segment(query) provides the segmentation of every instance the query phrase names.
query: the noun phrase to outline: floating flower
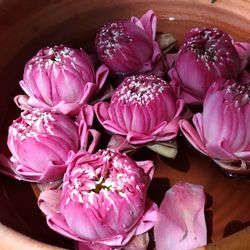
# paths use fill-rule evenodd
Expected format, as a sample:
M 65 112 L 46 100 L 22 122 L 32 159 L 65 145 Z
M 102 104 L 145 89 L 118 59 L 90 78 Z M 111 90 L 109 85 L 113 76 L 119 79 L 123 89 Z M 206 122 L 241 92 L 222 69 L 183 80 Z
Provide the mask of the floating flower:
M 250 173 L 250 100 L 250 83 L 246 84 L 239 84 L 233 81 L 228 81 L 222 90 L 218 81 L 210 87 L 204 101 L 203 108 L 203 113 L 195 114 L 193 118 L 193 127 L 188 121 L 182 120 L 180 122 L 180 126 L 183 133 L 188 140 L 196 149 L 212 158 L 217 164 L 227 172 L 239 174 Z
M 127 77 L 117 89 L 113 93 L 110 104 L 105 102 L 97 103 L 94 108 L 98 119 L 105 129 L 116 135 L 120 135 L 124 137 L 128 143 L 134 146 L 139 146 L 151 142 L 165 142 L 174 139 L 178 133 L 178 122 L 181 116 L 184 106 L 184 102 L 176 97 L 175 93 L 171 86 L 164 80 L 151 74 L 146 75 L 139 75 Z
M 35 182 L 47 182 L 56 180 L 62 178 L 66 169 L 65 163 L 70 153 L 78 151 L 81 147 L 84 150 L 92 152 L 95 150 L 100 135 L 96 130 L 90 129 L 90 125 L 93 119 L 93 109 L 88 105 L 79 115 L 77 121 L 73 122 L 70 118 L 60 113 L 38 109 L 29 110 L 22 112 L 20 117 L 13 122 L 9 129 L 7 144 L 12 154 L 10 161 L 2 155 L 0 159 L 3 166 L 0 171 L 15 178 Z
M 163 200 L 159 208 L 158 219 L 154 228 L 154 236 L 157 250 L 188 250 L 203 246 L 207 244 L 207 233 L 204 213 L 205 199 L 205 194 L 202 186 L 181 182 L 179 182 L 167 191 Z
M 219 78 L 232 79 L 236 79 L 240 72 L 240 58 L 228 34 L 216 28 L 194 28 L 186 35 L 183 46 L 182 44 L 176 58 L 175 65 L 169 72 L 170 77 L 179 83 L 182 91 L 180 96 L 189 104 L 201 104 L 210 85 Z
M 61 46 L 46 47 L 38 51 L 38 53 L 30 60 L 26 63 L 22 81 L 20 81 L 20 85 L 27 95 L 27 96 L 20 95 L 15 98 L 17 105 L 26 110 L 28 106 L 40 108 L 54 109 L 63 113 L 73 115 L 77 114 L 83 105 L 92 101 L 96 94 L 102 89 L 107 77 L 109 71 L 107 67 L 103 65 L 95 72 L 93 63 L 87 53 L 80 49 L 80 50 L 60 45 Z
M 109 23 L 100 28 L 100 29 L 96 36 L 95 45 L 99 59 L 102 62 L 109 67 L 113 74 L 118 75 L 125 75 L 151 71 L 160 76 L 166 71 L 160 48 L 158 44 L 155 40 L 157 19 L 153 11 L 151 10 L 142 15 L 141 19 L 134 17 L 129 20 L 120 20 Z
M 40 195 L 38 204 L 42 211 L 46 214 L 48 225 L 57 232 L 65 236 L 77 241 L 81 249 L 119 249 L 128 244 L 133 236 L 143 234 L 153 227 L 157 206 L 148 199 L 146 195 L 149 184 L 153 174 L 153 166 L 152 161 L 135 162 L 127 156 L 116 151 L 109 150 L 100 150 L 94 154 L 90 154 L 86 152 L 80 152 L 72 155 L 68 162 L 68 167 L 64 178 L 62 190 L 53 190 L 42 192 Z

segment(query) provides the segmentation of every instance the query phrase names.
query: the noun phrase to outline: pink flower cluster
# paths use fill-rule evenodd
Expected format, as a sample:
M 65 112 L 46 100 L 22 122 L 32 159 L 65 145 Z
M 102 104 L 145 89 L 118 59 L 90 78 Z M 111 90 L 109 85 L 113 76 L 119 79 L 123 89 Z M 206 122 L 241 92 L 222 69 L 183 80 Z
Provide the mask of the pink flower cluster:
M 184 41 L 176 54 L 163 48 L 164 41 L 156 41 L 157 17 L 151 9 L 140 18 L 133 17 L 129 20 L 116 20 L 103 25 L 97 32 L 95 42 L 95 53 L 91 56 L 83 50 L 64 45 L 41 48 L 26 64 L 20 86 L 25 93 L 14 98 L 16 104 L 22 110 L 20 115 L 10 126 L 7 140 L 10 156 L 0 155 L 1 173 L 20 180 L 43 184 L 47 187 L 40 193 L 38 205 L 46 217 L 49 227 L 61 234 L 75 241 L 77 249 L 138 249 L 147 249 L 149 238 L 148 231 L 154 227 L 153 231 L 157 250 L 178 249 L 191 249 L 205 245 L 207 241 L 207 236 L 204 209 L 206 200 L 203 186 L 179 182 L 167 191 L 159 207 L 146 195 L 155 170 L 152 160 L 135 161 L 125 153 L 146 147 L 164 156 L 175 158 L 177 152 L 179 129 L 191 144 L 198 150 L 209 157 L 227 172 L 239 174 L 250 173 L 250 71 L 250 44 L 235 41 L 226 33 L 216 28 L 194 28 L 186 34 Z M 173 37 L 161 36 L 161 39 L 169 39 L 175 41 Z M 198 105 L 201 112 L 196 112 Z M 54 182 L 58 185 L 47 185 Z

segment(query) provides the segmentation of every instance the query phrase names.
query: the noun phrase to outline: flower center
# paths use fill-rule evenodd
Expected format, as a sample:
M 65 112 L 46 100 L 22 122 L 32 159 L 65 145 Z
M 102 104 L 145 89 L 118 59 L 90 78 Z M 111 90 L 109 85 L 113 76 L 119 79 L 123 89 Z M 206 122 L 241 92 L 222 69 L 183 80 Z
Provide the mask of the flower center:
M 50 65 L 54 64 L 63 65 L 64 63 L 65 58 L 69 57 L 73 55 L 73 51 L 72 49 L 62 45 L 58 46 L 50 47 L 46 47 L 46 48 L 40 50 L 34 58 L 33 56 L 32 62 L 33 60 L 32 64 L 28 64 L 31 69 L 33 64 L 40 66 L 38 67 L 47 67 Z
M 117 89 L 115 93 L 113 94 L 111 102 L 117 102 L 126 104 L 130 103 L 131 104 L 136 104 L 143 105 L 147 104 L 155 99 L 155 97 L 164 92 L 169 86 L 166 81 L 151 74 L 149 75 L 139 75 L 127 77 L 123 82 Z
M 103 26 L 98 34 L 96 41 L 96 44 L 97 48 L 103 53 L 100 53 L 101 57 L 103 58 L 107 57 L 111 57 L 114 53 L 121 48 L 122 44 L 127 44 L 125 45 L 131 44 L 133 40 L 129 34 L 129 33 L 125 31 L 124 24 L 129 21 L 116 21 L 118 22 L 113 22 L 109 24 L 107 24 Z
M 16 139 L 20 139 L 18 140 L 22 141 L 28 137 L 33 137 L 37 139 L 41 132 L 43 132 L 47 134 L 53 134 L 52 128 L 50 124 L 52 122 L 50 121 L 55 121 L 55 120 L 52 114 L 47 112 L 42 112 L 38 109 L 34 109 L 32 113 L 28 112 L 30 111 L 25 111 L 21 113 L 21 117 L 14 121 L 11 127 L 10 128 L 10 132 L 14 137 Z
M 250 83 L 240 84 L 239 84 L 235 82 L 226 87 L 226 93 L 225 98 L 227 102 L 230 101 L 230 102 L 232 101 L 235 103 L 236 107 L 240 107 L 246 104 L 249 104 L 250 102 Z
M 197 59 L 199 59 L 208 62 L 215 62 L 219 61 L 224 60 L 224 57 L 229 55 L 227 49 L 222 45 L 228 44 L 232 43 L 231 42 L 230 38 L 223 32 L 215 28 L 211 29 L 205 29 L 201 30 L 198 28 L 193 30 L 198 32 L 197 34 L 189 38 L 184 45 L 184 50 L 187 49 L 191 51 L 196 55 Z
M 100 150 L 94 155 L 89 156 L 89 159 L 85 159 L 83 164 L 79 167 L 75 167 L 72 171 L 70 175 L 70 180 L 68 184 L 70 192 L 70 199 L 81 203 L 86 202 L 93 203 L 93 195 L 96 195 L 100 198 L 104 197 L 108 198 L 110 194 L 115 193 L 119 195 L 120 197 L 124 197 L 135 188 L 136 184 L 135 181 L 138 180 L 141 173 L 137 166 L 133 167 L 134 162 L 130 160 L 124 155 L 112 150 L 108 149 L 106 150 Z

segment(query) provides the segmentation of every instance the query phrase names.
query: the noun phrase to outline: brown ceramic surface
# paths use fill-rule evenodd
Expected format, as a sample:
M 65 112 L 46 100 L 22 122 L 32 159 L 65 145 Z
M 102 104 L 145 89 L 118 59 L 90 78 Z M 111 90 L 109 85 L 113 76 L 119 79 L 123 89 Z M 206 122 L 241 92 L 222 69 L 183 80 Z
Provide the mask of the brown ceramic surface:
M 0 94 L 0 127 L 1 153 L 8 152 L 5 144 L 8 127 L 13 119 L 17 117 L 19 112 L 13 102 L 14 95 L 21 92 L 18 82 L 22 77 L 22 73 L 25 62 L 39 49 L 44 46 L 63 43 L 73 46 L 86 48 L 89 52 L 93 44 L 95 33 L 98 27 L 105 22 L 119 18 L 127 18 L 133 15 L 140 16 L 149 8 L 153 9 L 159 18 L 158 31 L 173 33 L 180 43 L 184 33 L 194 26 L 216 26 L 230 33 L 233 37 L 242 41 L 250 40 L 250 1 L 217 0 L 213 5 L 210 0 L 178 1 L 174 0 L 137 1 L 129 0 L 118 1 L 114 0 L 91 1 L 85 0 L 15 0 L 2 1 L 0 3 L 0 39 L 1 43 L 0 70 L 1 89 Z M 250 224 L 250 201 L 249 197 L 250 183 L 247 179 L 237 179 L 225 177 L 209 159 L 190 148 L 185 142 L 183 138 L 179 138 L 180 150 L 176 160 L 168 160 L 147 151 L 142 152 L 136 157 L 145 159 L 149 156 L 155 161 L 156 169 L 155 177 L 150 187 L 149 194 L 155 201 L 159 203 L 168 187 L 179 180 L 187 181 L 192 183 L 204 185 L 207 196 L 207 204 L 206 215 L 210 241 L 218 240 L 245 227 Z M 68 248 L 73 246 L 71 242 L 51 231 L 47 226 L 44 218 L 38 209 L 36 203 L 36 198 L 29 184 L 16 181 L 0 175 L 0 222 L 18 231 L 44 242 Z

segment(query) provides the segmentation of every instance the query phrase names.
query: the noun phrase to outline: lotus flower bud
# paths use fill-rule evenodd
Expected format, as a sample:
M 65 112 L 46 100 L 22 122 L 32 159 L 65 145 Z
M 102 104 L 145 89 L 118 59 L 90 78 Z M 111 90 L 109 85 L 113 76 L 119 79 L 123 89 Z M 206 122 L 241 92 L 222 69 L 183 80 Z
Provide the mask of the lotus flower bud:
M 164 80 L 151 74 L 146 75 L 139 75 L 127 77 L 117 89 L 113 93 L 110 104 L 105 102 L 97 103 L 94 108 L 98 119 L 105 129 L 114 134 L 120 135 L 126 138 L 127 142 L 133 145 L 140 145 L 155 141 L 163 142 L 168 141 L 176 137 L 178 133 L 178 122 L 181 117 L 184 105 L 184 102 L 176 97 L 175 93 L 171 86 Z
M 152 71 L 156 74 L 161 76 L 165 70 L 164 60 L 162 58 L 160 47 L 155 40 L 156 28 L 156 15 L 150 10 L 140 19 L 133 17 L 129 20 L 119 20 L 104 25 L 99 31 L 96 36 L 95 45 L 99 60 L 109 67 L 112 73 L 116 75 L 125 75 Z
M 229 81 L 225 83 L 225 87 L 221 89 L 219 82 L 214 83 L 209 89 L 204 101 L 203 108 L 203 113 L 198 113 L 193 116 L 193 127 L 188 121 L 182 120 L 180 122 L 180 126 L 183 133 L 188 140 L 196 149 L 212 158 L 218 165 L 228 173 L 241 174 L 250 173 L 250 132 L 249 128 L 250 124 L 250 84 L 239 84 L 233 81 Z
M 60 45 L 61 46 L 46 47 L 38 51 L 38 53 L 30 60 L 26 63 L 22 81 L 20 81 L 20 85 L 29 98 L 21 96 L 16 96 L 16 103 L 24 109 L 27 109 L 27 105 L 38 108 L 54 109 L 63 113 L 73 115 L 77 114 L 83 105 L 90 102 L 99 90 L 103 87 L 109 71 L 106 66 L 103 65 L 95 72 L 93 64 L 87 53 L 83 49 L 79 50 Z
M 64 178 L 62 190 L 45 191 L 40 195 L 38 204 L 47 217 L 48 225 L 54 230 L 61 234 L 79 242 L 81 249 L 120 249 L 127 244 L 133 236 L 144 233 L 153 227 L 157 209 L 156 205 L 147 199 L 146 195 L 149 184 L 153 174 L 153 165 L 151 161 L 135 162 L 127 156 L 116 151 L 109 150 L 101 150 L 92 155 L 86 152 L 79 152 L 71 157 L 68 162 L 68 167 Z
M 178 81 L 182 90 L 181 97 L 189 104 L 201 104 L 210 85 L 219 78 L 232 79 L 236 79 L 240 72 L 240 58 L 235 48 L 232 43 L 232 39 L 226 33 L 215 28 L 193 28 L 186 36 L 184 42 L 179 51 L 175 62 L 175 66 L 169 73 L 170 77 Z
M 207 233 L 204 213 L 205 199 L 205 194 L 202 186 L 179 182 L 167 191 L 163 200 L 159 208 L 158 219 L 154 228 L 154 236 L 157 250 L 188 250 L 203 246 L 207 244 Z
M 18 179 L 42 183 L 56 180 L 62 178 L 65 172 L 67 166 L 65 164 L 70 152 L 75 152 L 81 149 L 92 152 L 95 150 L 100 133 L 90 128 L 93 117 L 93 111 L 89 105 L 79 115 L 76 122 L 74 122 L 67 116 L 59 113 L 37 109 L 22 112 L 20 117 L 13 122 L 9 129 L 7 144 L 12 154 L 10 161 L 3 155 L 0 156 L 0 160 L 3 166 L 0 170 L 3 173 Z

